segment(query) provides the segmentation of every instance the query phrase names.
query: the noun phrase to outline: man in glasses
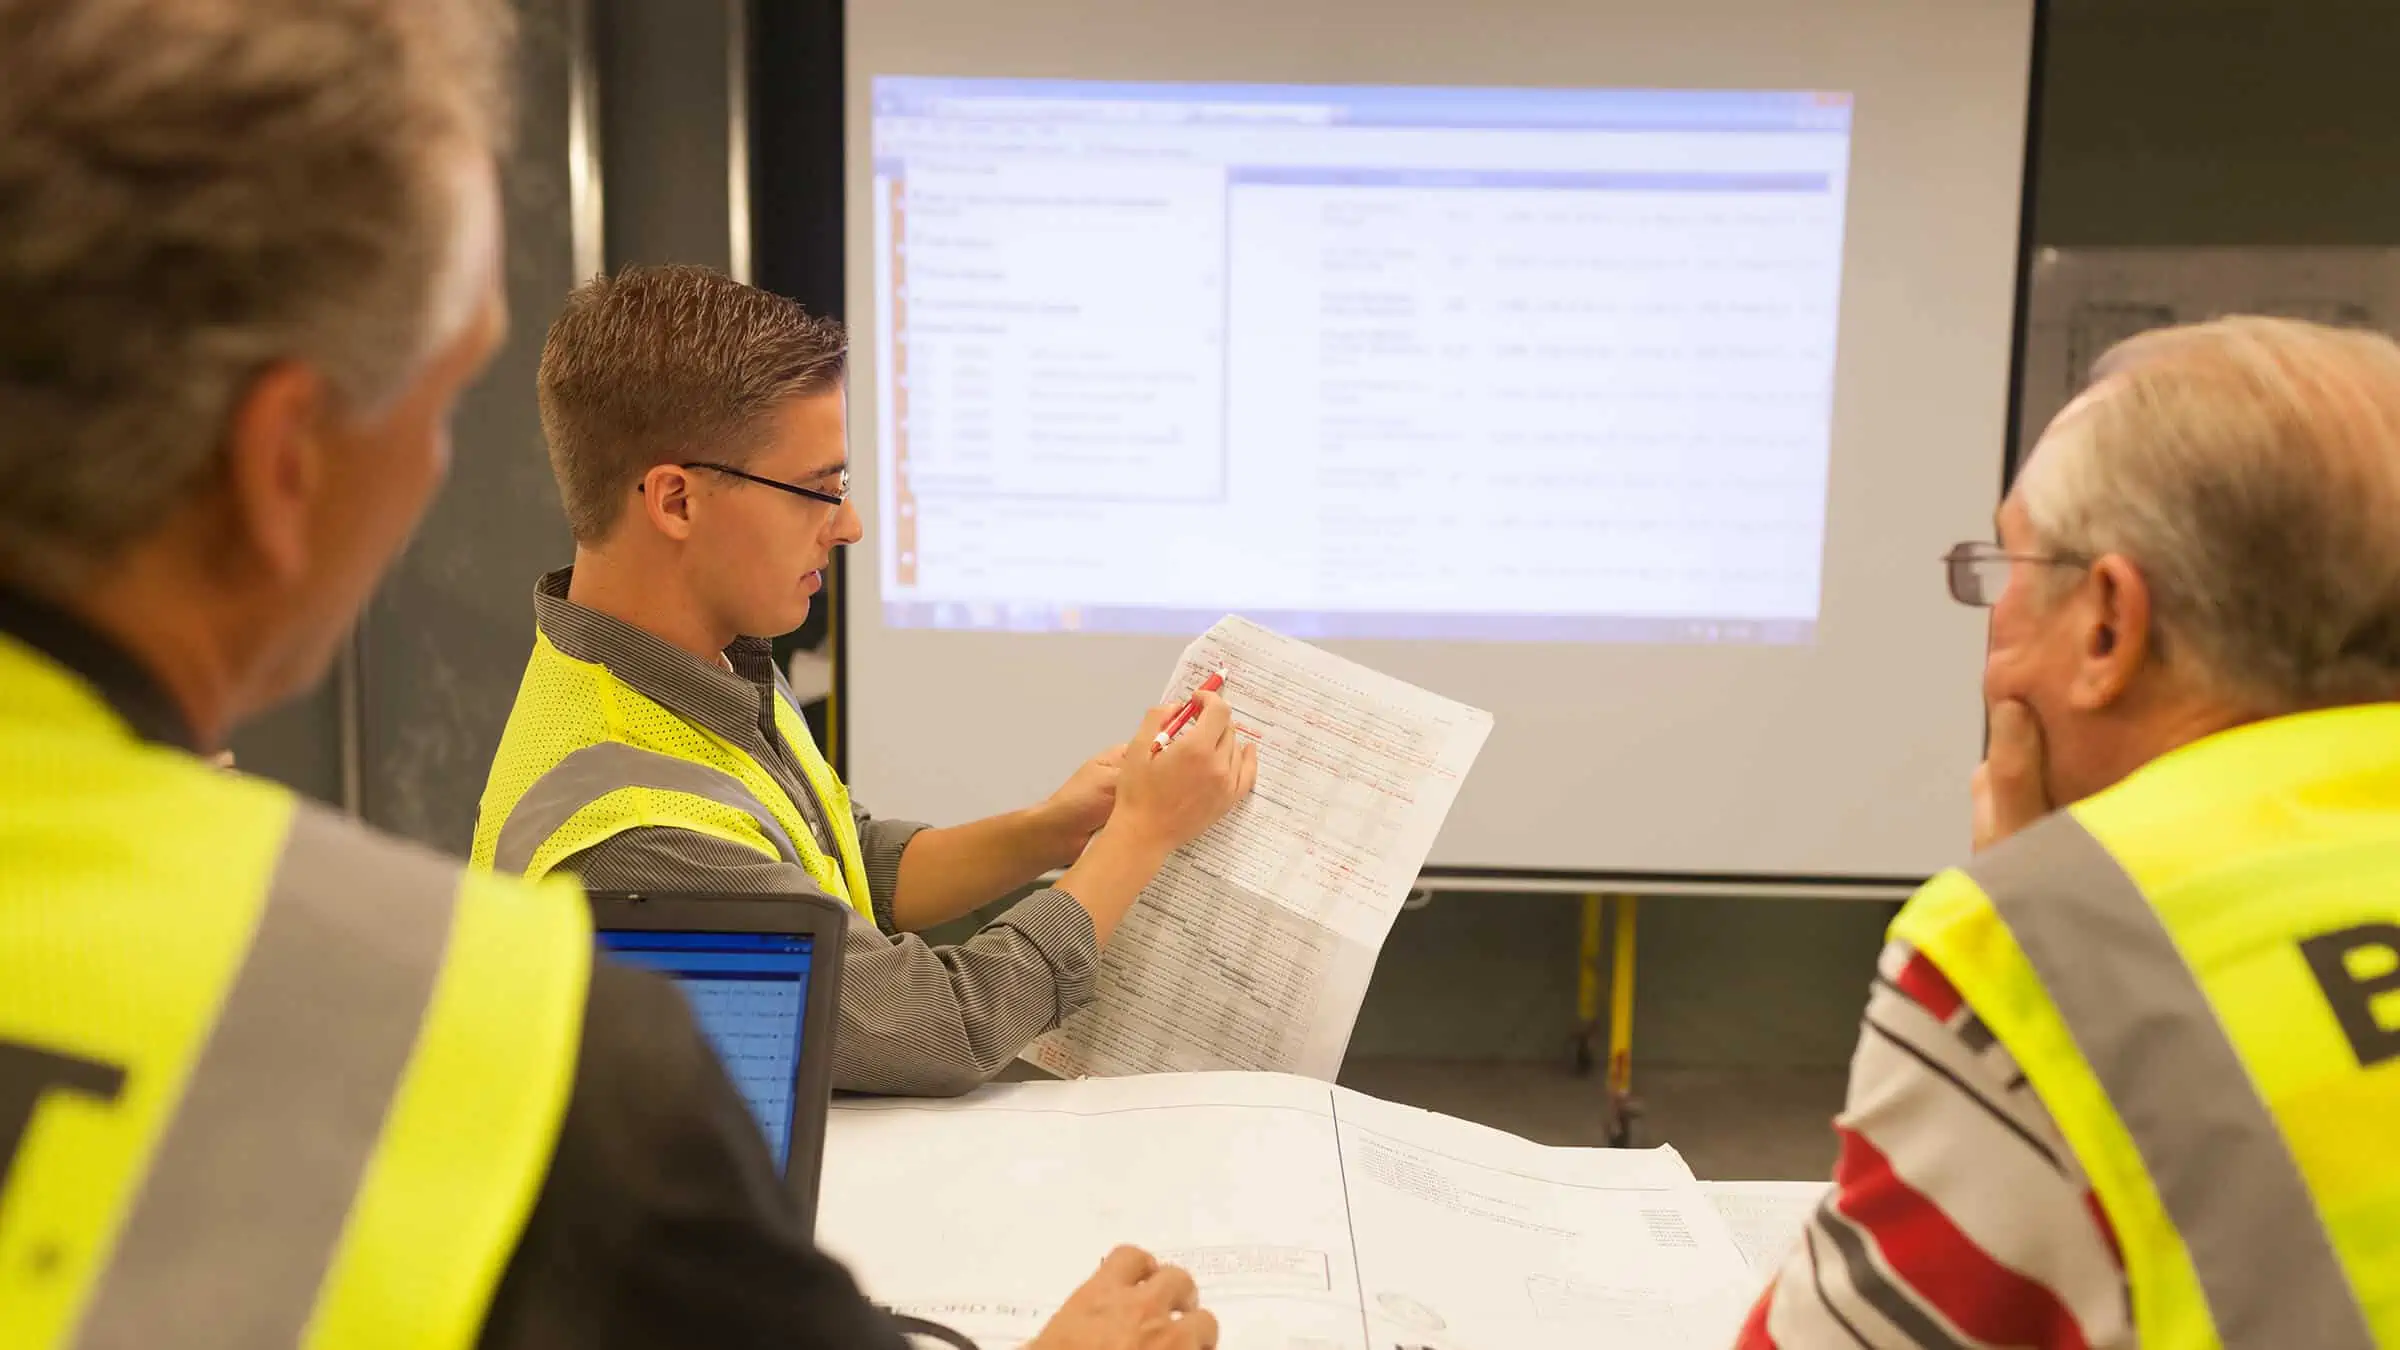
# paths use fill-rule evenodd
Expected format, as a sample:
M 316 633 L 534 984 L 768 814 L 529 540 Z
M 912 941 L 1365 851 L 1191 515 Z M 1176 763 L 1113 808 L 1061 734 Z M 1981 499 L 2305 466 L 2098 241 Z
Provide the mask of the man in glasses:
M 818 751 L 767 644 L 805 621 L 834 549 L 861 538 L 861 517 L 848 499 L 843 330 L 787 300 L 699 267 L 632 267 L 577 289 L 548 334 L 538 381 L 545 436 L 577 547 L 575 564 L 537 583 L 535 647 L 482 801 L 473 857 L 478 864 L 535 878 L 564 869 L 598 889 L 826 893 L 856 911 L 846 948 L 835 1087 L 884 1093 L 953 1095 L 983 1083 L 1094 993 L 1099 948 L 1171 851 L 1207 828 L 1251 788 L 1256 752 L 1236 742 L 1224 702 L 1211 694 L 1196 725 L 1158 755 L 1110 750 L 1086 763 L 1048 800 L 1016 813 L 944 830 L 866 817 Z M 1023 900 L 960 946 L 934 948 L 915 935 L 1018 889 L 1053 868 L 1067 869 L 1057 886 Z M 956 719 L 969 755 L 983 694 L 962 671 Z M 1155 709 L 1133 739 L 1145 748 L 1170 709 Z
M 1975 858 L 1924 887 L 1895 922 L 1865 1018 L 1840 1134 L 1836 1185 L 1743 1332 L 1743 1346 L 2391 1346 L 2400 1338 L 2400 900 L 2400 347 L 2384 337 L 2276 320 L 2236 319 L 2139 336 L 2102 358 L 2092 388 L 2051 425 L 1999 512 L 1996 543 L 1960 545 L 1945 560 L 1953 596 L 1991 611 L 1985 682 L 1991 745 L 1973 781 Z

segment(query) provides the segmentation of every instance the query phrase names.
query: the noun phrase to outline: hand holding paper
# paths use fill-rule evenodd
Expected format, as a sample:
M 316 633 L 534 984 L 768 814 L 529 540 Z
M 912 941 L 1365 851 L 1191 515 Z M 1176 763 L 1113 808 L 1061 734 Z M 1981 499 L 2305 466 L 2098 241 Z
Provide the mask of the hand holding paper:
M 1230 711 L 1221 697 L 1212 692 L 1197 695 L 1198 711 L 1181 733 L 1162 748 L 1157 739 L 1164 735 L 1160 709 L 1153 709 L 1126 748 L 1120 763 L 1117 809 L 1110 822 L 1157 839 L 1171 849 L 1183 847 L 1219 821 L 1251 791 L 1257 775 L 1257 752 L 1233 734 Z
M 1174 852 L 1104 949 L 1097 1000 L 1028 1050 L 1024 1058 L 1063 1077 L 1241 1068 L 1293 1072 L 1330 1080 L 1338 1069 L 1381 946 L 1491 725 L 1490 716 L 1236 618 L 1227 618 L 1188 648 L 1166 692 L 1176 706 L 1212 672 L 1227 672 L 1222 694 L 1198 693 L 1203 712 L 1155 758 L 1160 768 L 1204 744 L 1238 743 L 1257 788 L 1224 818 Z M 1120 813 L 1133 803 L 1140 753 L 1125 764 Z

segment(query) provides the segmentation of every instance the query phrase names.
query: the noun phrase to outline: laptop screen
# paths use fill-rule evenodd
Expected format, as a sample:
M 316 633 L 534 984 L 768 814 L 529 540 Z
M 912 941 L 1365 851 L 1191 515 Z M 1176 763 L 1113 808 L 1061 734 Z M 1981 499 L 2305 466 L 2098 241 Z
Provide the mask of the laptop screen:
M 760 1122 L 779 1170 L 786 1166 L 792 1143 L 795 1083 L 803 1039 L 813 940 L 804 935 L 627 930 L 600 930 L 599 943 L 620 961 L 665 973 L 683 989 L 701 1027 Z

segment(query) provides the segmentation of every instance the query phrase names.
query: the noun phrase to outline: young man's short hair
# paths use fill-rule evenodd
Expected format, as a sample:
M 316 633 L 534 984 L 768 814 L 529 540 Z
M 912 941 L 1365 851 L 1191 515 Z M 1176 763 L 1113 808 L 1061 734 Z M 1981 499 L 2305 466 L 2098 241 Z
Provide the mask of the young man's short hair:
M 573 536 L 581 543 L 597 543 L 613 529 L 635 484 L 655 465 L 705 459 L 740 464 L 763 444 L 773 412 L 792 398 L 836 391 L 845 375 L 846 335 L 839 322 L 810 315 L 790 299 L 734 281 L 709 268 L 674 265 L 627 267 L 578 286 L 548 332 L 538 377 L 539 413 Z

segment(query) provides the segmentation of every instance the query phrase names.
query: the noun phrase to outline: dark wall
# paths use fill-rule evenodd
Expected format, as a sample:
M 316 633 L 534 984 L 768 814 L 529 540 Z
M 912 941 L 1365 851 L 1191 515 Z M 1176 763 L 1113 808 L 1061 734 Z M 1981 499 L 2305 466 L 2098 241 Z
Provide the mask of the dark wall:
M 813 313 L 845 318 L 843 167 L 843 0 L 767 0 L 752 6 L 751 155 L 757 249 L 755 283 L 795 299 Z M 846 580 L 847 555 L 837 551 L 826 603 L 814 606 L 803 629 L 777 644 L 779 660 L 795 647 L 813 651 L 825 648 Z M 828 722 L 839 710 L 815 703 L 806 710 L 812 729 L 839 769 L 843 768 L 844 740 Z M 839 644 L 829 649 L 842 679 Z
M 387 828 L 462 854 L 467 848 L 483 783 L 531 643 L 530 589 L 536 574 L 567 559 L 571 547 L 544 453 L 532 391 L 544 326 L 573 281 L 567 169 L 567 0 L 522 0 L 524 83 L 517 145 L 504 175 L 508 220 L 507 287 L 512 318 L 507 343 L 457 412 L 451 477 L 411 547 L 369 611 L 363 639 L 365 814 Z
M 2036 233 L 2044 245 L 2391 245 L 2400 237 L 2400 101 L 2393 96 L 2393 72 L 2400 69 L 2400 10 L 2382 0 L 2062 0 L 2053 7 Z
M 714 0 L 595 0 L 595 44 L 600 83 L 601 151 L 605 186 L 606 256 L 611 270 L 627 262 L 685 262 L 725 269 L 729 261 L 729 201 L 727 167 L 729 10 Z
M 536 573 L 565 559 L 569 544 L 545 461 L 533 402 L 533 379 L 546 320 L 572 282 L 567 181 L 568 0 L 519 0 L 521 93 L 517 144 L 503 169 L 510 331 L 506 344 L 457 410 L 451 477 L 410 547 L 372 604 L 362 628 L 361 774 L 365 815 L 376 823 L 457 853 L 467 849 L 478 795 L 530 644 L 530 586 Z M 238 734 L 233 745 L 242 766 L 334 803 L 342 794 L 338 701 L 331 684 Z
M 518 144 L 504 169 L 511 331 L 505 347 L 458 409 L 452 475 L 414 541 L 380 591 L 362 626 L 359 734 L 364 815 L 374 823 L 455 852 L 468 848 L 480 792 L 532 639 L 530 591 L 536 575 L 573 557 L 540 436 L 533 384 L 546 325 L 575 282 L 568 176 L 572 0 L 517 0 L 523 26 Z M 728 10 L 724 4 L 589 0 L 590 52 L 597 79 L 605 262 L 686 260 L 724 268 L 729 262 L 726 158 Z M 243 766 L 334 802 L 342 793 L 340 707 L 330 684 L 243 732 L 234 746 Z

